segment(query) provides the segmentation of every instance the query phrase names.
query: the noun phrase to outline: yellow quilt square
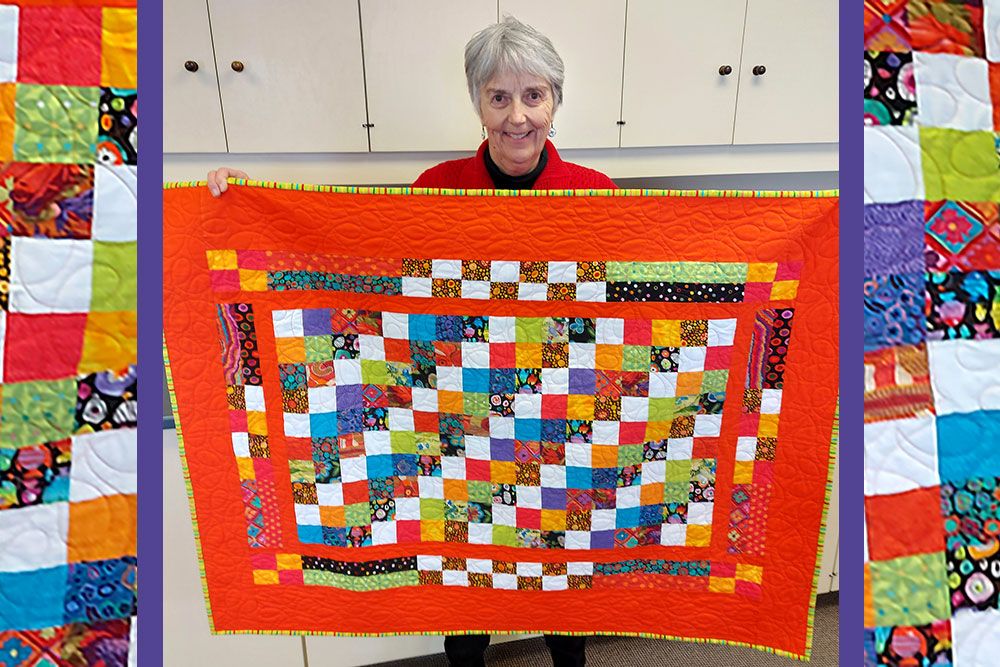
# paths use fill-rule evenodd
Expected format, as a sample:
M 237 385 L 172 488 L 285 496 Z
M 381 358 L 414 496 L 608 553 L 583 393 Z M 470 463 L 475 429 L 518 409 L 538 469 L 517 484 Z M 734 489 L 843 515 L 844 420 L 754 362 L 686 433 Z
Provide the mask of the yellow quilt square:
M 642 505 L 655 505 L 663 502 L 664 490 L 664 484 L 660 483 L 644 484 L 640 485 L 640 501 Z
M 275 347 L 279 363 L 304 363 L 306 358 L 304 342 L 303 338 L 275 338 Z
M 277 554 L 276 559 L 278 570 L 302 570 L 302 559 L 300 554 Z
M 796 280 L 786 280 L 773 283 L 771 291 L 771 299 L 775 300 L 788 299 L 794 299 L 797 293 L 798 281 Z
M 515 349 L 515 359 L 518 368 L 540 368 L 542 365 L 542 343 L 517 343 Z
M 116 311 L 112 312 L 88 312 L 81 357 L 78 367 L 80 375 L 108 370 L 124 371 L 128 365 L 137 362 L 137 319 L 135 311 Z
M 556 530 L 561 531 L 566 530 L 566 510 L 549 510 L 543 509 L 541 512 L 541 530 Z
M 237 254 L 235 250 L 207 250 L 206 254 L 210 270 L 234 270 L 238 268 L 237 263 Z
M 672 421 L 652 421 L 647 422 L 646 433 L 646 440 L 648 441 L 668 439 L 671 429 Z
M 774 281 L 777 269 L 777 263 L 750 263 L 748 269 L 747 282 L 770 282 Z
M 567 419 L 584 420 L 594 420 L 594 396 L 590 395 L 586 395 L 570 394 L 567 400 Z
M 279 576 L 277 570 L 253 570 L 253 579 L 255 584 L 260 585 L 273 585 L 279 583 Z
M 262 270 L 258 270 L 240 269 L 239 272 L 241 289 L 245 291 L 267 291 L 267 272 Z
M 710 577 L 709 582 L 709 591 L 717 593 L 734 593 L 736 580 L 734 578 L 716 577 Z
M 346 520 L 344 506 L 320 506 L 320 520 L 322 525 L 329 527 L 341 527 L 346 526 Z
M 239 475 L 241 480 L 248 480 L 255 479 L 255 472 L 252 458 L 247 457 L 237 457 L 237 466 Z
M 266 413 L 255 411 L 248 411 L 247 414 L 248 432 L 252 434 L 261 435 L 268 435 Z
M 462 501 L 468 501 L 468 484 L 466 480 L 452 479 L 443 479 L 444 494 L 445 500 Z
M 762 582 L 762 576 L 763 568 L 760 566 L 745 564 L 737 564 L 736 569 L 736 578 L 740 580 L 751 582 L 759 584 Z
M 758 437 L 777 437 L 779 420 L 779 415 L 775 414 L 761 414 L 759 418 L 758 427 Z
M 662 347 L 680 347 L 680 321 L 676 320 L 654 320 L 652 323 L 652 345 Z
M 86 501 L 69 503 L 69 523 L 67 545 L 68 562 L 98 561 L 136 554 L 136 495 L 109 495 Z
M 677 381 L 676 396 L 693 396 L 701 393 L 701 389 L 703 378 L 703 372 L 682 372 L 677 374 Z
M 752 483 L 753 479 L 754 463 L 753 461 L 736 461 L 735 465 L 733 481 L 737 484 L 747 484 Z
M 437 521 L 423 520 L 420 522 L 421 532 L 421 540 L 427 542 L 439 542 L 444 541 L 445 532 L 444 529 L 444 521 Z
M 594 445 L 592 449 L 592 468 L 617 468 L 618 464 L 618 447 L 614 446 L 600 445 Z
M 699 525 L 688 525 L 686 533 L 686 546 L 708 546 L 711 538 L 711 526 Z
M 491 481 L 497 484 L 516 484 L 516 467 L 514 462 L 510 461 L 491 461 L 490 465 Z
M 136 10 L 128 8 L 103 8 L 102 13 L 102 61 L 101 86 L 135 89 L 137 85 L 137 29 Z

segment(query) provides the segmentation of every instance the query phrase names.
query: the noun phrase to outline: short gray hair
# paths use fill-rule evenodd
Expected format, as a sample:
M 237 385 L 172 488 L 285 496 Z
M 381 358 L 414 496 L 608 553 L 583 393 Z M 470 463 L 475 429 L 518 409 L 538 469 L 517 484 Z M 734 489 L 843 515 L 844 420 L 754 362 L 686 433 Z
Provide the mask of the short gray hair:
M 551 87 L 554 98 L 553 111 L 563 103 L 564 63 L 549 39 L 535 29 L 510 16 L 505 16 L 501 21 L 482 30 L 473 36 L 465 47 L 465 69 L 470 97 L 478 113 L 480 109 L 480 91 L 493 77 L 502 72 L 529 73 L 545 79 Z

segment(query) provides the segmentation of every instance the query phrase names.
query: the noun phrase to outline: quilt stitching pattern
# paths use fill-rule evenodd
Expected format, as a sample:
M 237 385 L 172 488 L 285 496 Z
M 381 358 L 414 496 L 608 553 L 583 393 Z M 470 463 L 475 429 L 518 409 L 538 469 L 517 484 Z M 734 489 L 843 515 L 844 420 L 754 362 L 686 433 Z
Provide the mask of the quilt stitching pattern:
M 0 663 L 22 665 L 134 665 L 136 623 L 136 247 L 136 11 L 134 3 L 109 1 L 81 6 L 0 1 Z
M 1000 178 L 997 137 L 1000 130 L 1000 44 L 996 41 L 1000 3 L 932 0 L 865 1 L 865 350 L 866 552 L 865 665 L 930 664 L 976 666 L 992 664 L 1000 647 L 1000 569 L 997 565 L 997 460 L 992 450 L 1000 416 L 995 375 L 1000 304 L 1000 216 Z

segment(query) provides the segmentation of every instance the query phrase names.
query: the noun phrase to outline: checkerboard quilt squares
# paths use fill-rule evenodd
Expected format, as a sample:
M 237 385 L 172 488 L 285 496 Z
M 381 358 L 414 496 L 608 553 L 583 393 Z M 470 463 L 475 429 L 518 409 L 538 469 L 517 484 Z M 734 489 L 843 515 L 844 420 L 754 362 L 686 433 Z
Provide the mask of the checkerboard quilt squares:
M 639 321 L 607 319 L 413 315 L 327 309 L 272 312 L 283 400 L 284 434 L 295 446 L 291 470 L 300 540 L 340 546 L 435 540 L 557 548 L 606 548 L 658 544 L 705 546 L 710 538 L 715 480 L 715 448 L 736 321 Z M 435 270 L 449 276 L 462 268 L 442 262 Z

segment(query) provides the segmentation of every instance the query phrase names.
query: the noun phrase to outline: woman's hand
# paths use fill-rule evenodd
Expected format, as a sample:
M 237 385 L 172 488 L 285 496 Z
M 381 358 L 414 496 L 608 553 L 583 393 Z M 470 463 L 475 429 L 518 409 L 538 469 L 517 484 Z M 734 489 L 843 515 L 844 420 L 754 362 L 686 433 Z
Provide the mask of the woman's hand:
M 217 197 L 228 189 L 228 184 L 226 180 L 228 177 L 237 178 L 249 179 L 249 175 L 240 170 L 231 168 L 221 167 L 221 168 L 208 172 L 207 178 L 209 190 L 213 197 Z

